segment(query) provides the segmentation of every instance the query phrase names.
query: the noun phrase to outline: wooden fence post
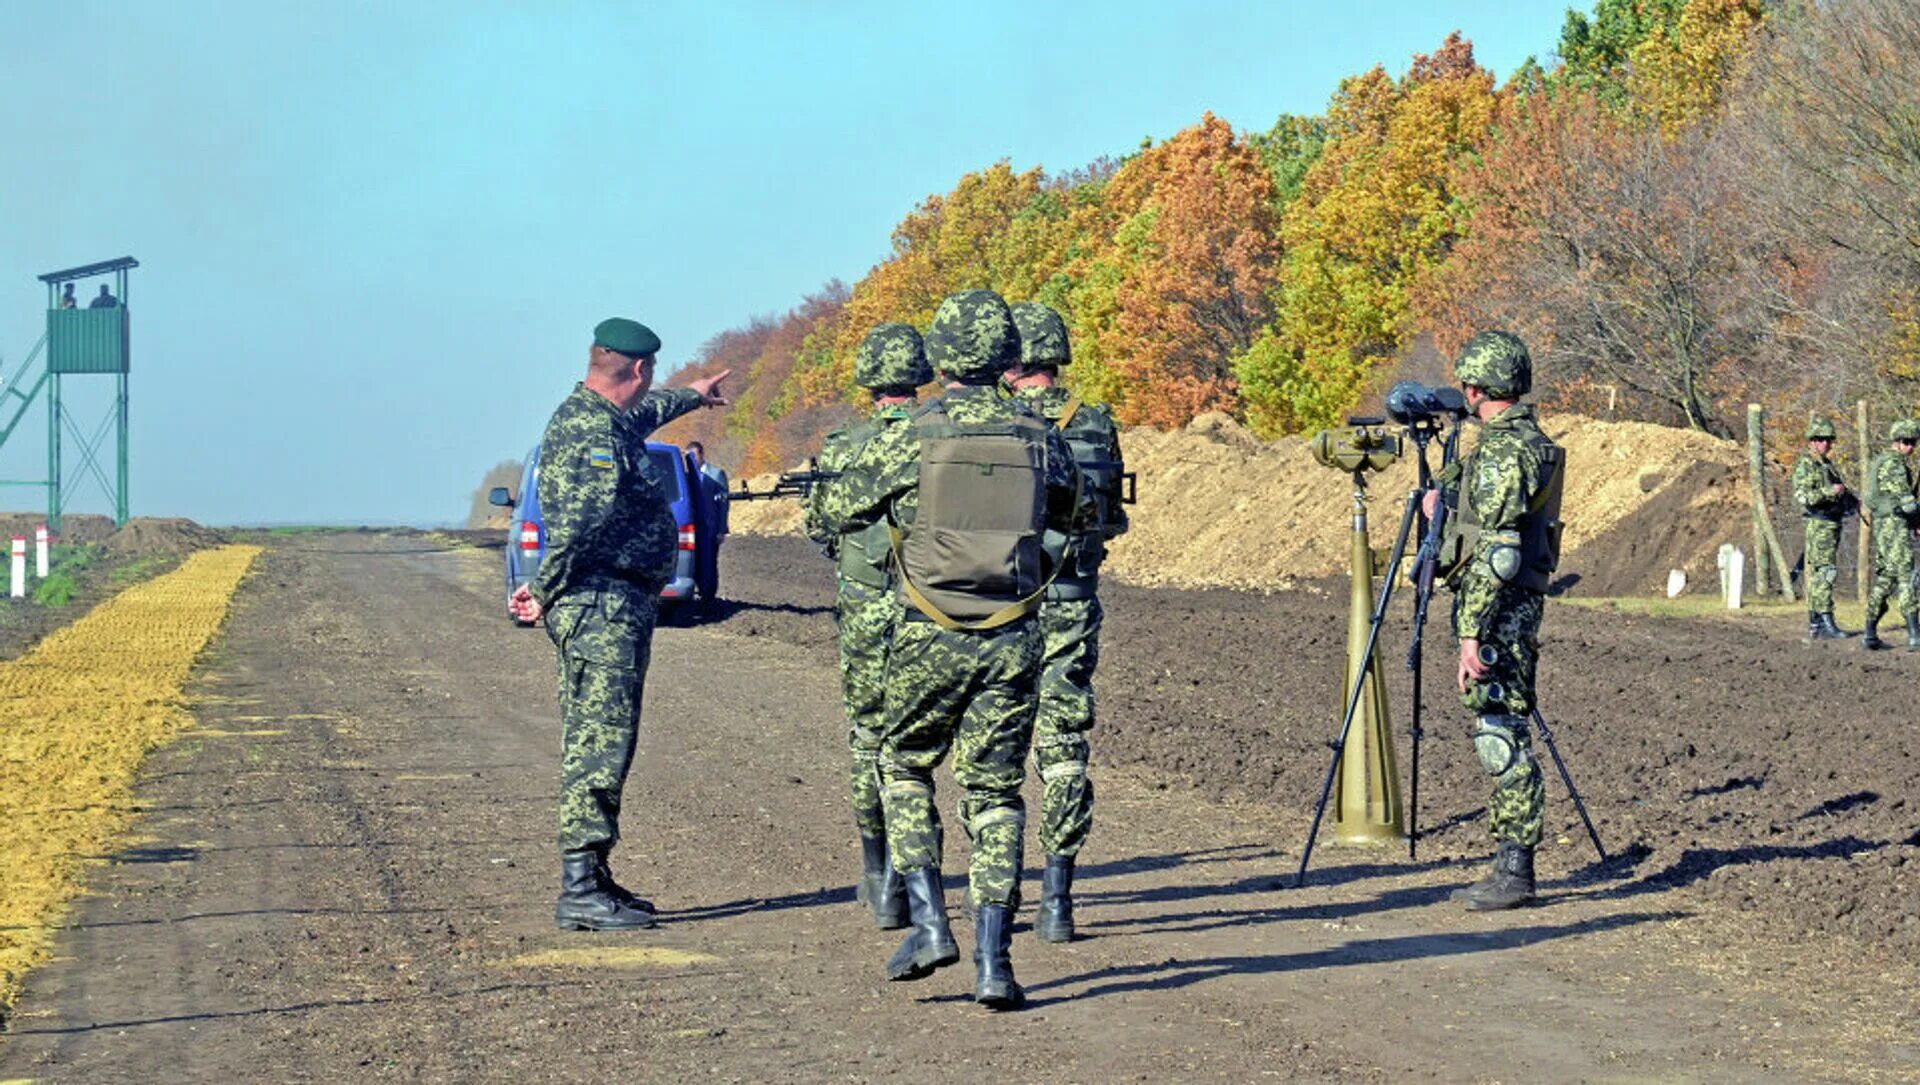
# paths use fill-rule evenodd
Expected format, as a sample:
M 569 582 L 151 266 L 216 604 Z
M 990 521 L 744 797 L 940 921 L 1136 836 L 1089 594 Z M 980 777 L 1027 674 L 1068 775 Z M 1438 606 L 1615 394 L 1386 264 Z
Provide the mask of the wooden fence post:
M 1859 485 L 1855 495 L 1864 503 L 1868 493 L 1868 478 L 1870 455 L 1868 406 L 1865 398 L 1857 402 L 1856 415 L 1858 445 Z M 1856 586 L 1857 598 L 1864 604 L 1869 594 L 1871 557 L 1870 535 L 1864 514 L 1857 521 L 1857 553 Z
M 1749 403 L 1747 409 L 1747 416 L 1750 488 L 1753 500 L 1754 562 L 1752 572 L 1752 594 L 1757 598 L 1768 591 L 1768 562 L 1770 557 L 1779 580 L 1779 590 L 1782 598 L 1792 600 L 1795 596 L 1783 550 L 1772 525 L 1766 502 L 1764 459 L 1764 410 L 1760 405 Z

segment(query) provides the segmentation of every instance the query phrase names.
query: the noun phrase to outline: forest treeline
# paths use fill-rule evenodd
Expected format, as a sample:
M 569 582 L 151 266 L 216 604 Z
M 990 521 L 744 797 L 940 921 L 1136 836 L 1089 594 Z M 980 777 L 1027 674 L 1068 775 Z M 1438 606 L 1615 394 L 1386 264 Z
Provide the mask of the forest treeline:
M 913 208 L 893 231 L 890 255 L 852 286 L 834 280 L 781 315 L 755 318 L 708 341 L 672 384 L 731 367 L 737 407 L 677 421 L 670 437 L 703 440 L 717 460 L 750 474 L 802 460 L 828 429 L 860 412 L 851 359 L 866 330 L 883 320 L 925 325 L 943 295 L 977 286 L 1050 303 L 1067 317 L 1075 352 L 1068 382 L 1127 424 L 1175 427 L 1208 410 L 1226 410 L 1265 437 L 1332 424 L 1400 376 L 1443 380 L 1443 359 L 1480 327 L 1511 328 L 1533 347 L 1539 395 L 1560 408 L 1731 433 L 1749 400 L 1789 415 L 1839 410 L 1862 396 L 1910 412 L 1920 380 L 1920 6 L 1906 0 L 1600 0 L 1590 12 L 1569 11 L 1549 66 L 1530 60 L 1500 85 L 1457 32 L 1395 76 L 1380 68 L 1343 79 L 1320 116 L 1281 115 L 1268 129 L 1241 131 L 1210 113 L 1171 137 L 1064 173 L 991 164 Z

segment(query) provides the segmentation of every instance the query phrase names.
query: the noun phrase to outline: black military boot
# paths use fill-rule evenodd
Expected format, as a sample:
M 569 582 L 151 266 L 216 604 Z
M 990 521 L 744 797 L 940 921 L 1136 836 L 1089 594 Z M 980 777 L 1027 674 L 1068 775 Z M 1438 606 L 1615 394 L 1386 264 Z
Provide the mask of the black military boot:
M 1911 652 L 1920 651 L 1920 616 L 1906 618 L 1906 647 Z
M 1531 902 L 1535 898 L 1534 849 L 1505 841 L 1499 844 L 1489 874 L 1482 880 L 1452 894 L 1452 899 L 1463 901 L 1468 910 L 1501 910 L 1515 908 Z
M 912 929 L 887 964 L 889 980 L 917 980 L 930 976 L 936 969 L 958 962 L 959 953 L 948 923 L 939 871 L 935 868 L 923 868 L 904 875 L 904 879 Z
M 856 893 L 858 901 L 868 907 L 878 928 L 884 930 L 900 929 L 908 926 L 908 905 L 903 881 L 890 865 L 887 842 L 884 837 L 861 834 L 863 871 Z
M 610 891 L 603 873 L 603 858 L 596 850 L 566 851 L 562 857 L 562 888 L 555 909 L 555 922 L 558 929 L 608 931 L 646 929 L 656 926 L 654 915 L 626 903 Z
M 976 922 L 976 946 L 974 957 L 977 973 L 975 1002 L 997 1012 L 1017 1008 L 1024 1004 L 1024 992 L 1015 980 L 1010 959 L 1012 912 L 1005 904 L 987 904 L 979 907 Z
M 1050 943 L 1066 943 L 1073 939 L 1075 929 L 1071 893 L 1074 865 L 1074 857 L 1047 855 L 1043 872 L 1041 897 L 1033 924 L 1034 932 L 1040 940 Z
M 1863 650 L 1885 650 L 1889 647 L 1879 636 L 1877 631 L 1878 619 L 1873 619 L 1866 622 L 1860 645 Z
M 1852 635 L 1838 628 L 1830 613 L 1809 612 L 1809 637 L 1814 640 L 1833 639 L 1845 639 Z
M 603 886 L 609 894 L 627 906 L 649 914 L 655 914 L 657 910 L 653 902 L 640 897 L 621 886 L 614 880 L 607 858 L 608 852 L 604 850 L 596 850 L 595 854 L 598 861 L 599 872 Z

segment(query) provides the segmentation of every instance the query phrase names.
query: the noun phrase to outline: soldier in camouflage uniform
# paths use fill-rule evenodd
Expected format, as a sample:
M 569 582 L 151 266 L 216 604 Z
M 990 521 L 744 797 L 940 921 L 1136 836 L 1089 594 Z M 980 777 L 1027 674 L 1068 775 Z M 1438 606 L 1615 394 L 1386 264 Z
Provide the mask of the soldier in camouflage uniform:
M 1455 363 L 1456 378 L 1464 387 L 1468 409 L 1483 423 L 1475 449 L 1456 467 L 1442 473 L 1440 497 L 1452 510 L 1441 559 L 1455 596 L 1454 627 L 1460 642 L 1458 678 L 1463 704 L 1477 716 L 1472 738 L 1479 761 L 1495 782 L 1488 806 L 1490 829 L 1498 845 L 1491 871 L 1483 880 L 1454 893 L 1471 910 L 1509 909 L 1531 901 L 1535 894 L 1534 851 L 1543 833 L 1544 795 L 1542 773 L 1530 749 L 1528 717 L 1534 706 L 1534 685 L 1545 590 L 1558 558 L 1560 496 L 1564 479 L 1564 452 L 1541 432 L 1532 407 L 1516 402 L 1531 389 L 1531 361 L 1523 342 L 1507 332 L 1485 332 L 1472 337 Z
M 644 443 L 649 432 L 696 407 L 726 403 L 717 388 L 727 372 L 675 389 L 648 394 L 660 341 L 650 328 L 616 317 L 596 326 L 587 376 L 553 413 L 542 439 L 536 487 L 547 534 L 546 554 L 533 579 L 515 592 L 509 607 L 521 621 L 544 621 L 557 650 L 563 739 L 559 842 L 562 853 L 562 888 L 555 909 L 556 926 L 570 930 L 624 930 L 654 926 L 653 906 L 614 883 L 606 857 L 618 840 L 622 788 L 632 761 L 659 592 L 671 575 L 678 529 Z
M 1799 456 L 1793 468 L 1792 481 L 1795 496 L 1803 507 L 1804 539 L 1803 564 L 1809 615 L 1809 637 L 1813 639 L 1845 639 L 1853 634 L 1839 628 L 1833 618 L 1833 586 L 1837 578 L 1837 559 L 1844 520 L 1858 506 L 1829 457 L 1836 434 L 1833 424 L 1825 419 L 1813 419 L 1806 432 L 1807 449 Z
M 877 762 L 884 722 L 887 647 L 899 609 L 891 574 L 890 539 L 885 520 L 873 520 L 843 535 L 828 529 L 824 517 L 836 485 L 856 483 L 845 473 L 863 448 L 884 432 L 905 425 L 918 387 L 934 380 L 919 333 L 907 324 L 887 323 L 873 328 L 862 343 L 855 364 L 855 382 L 872 393 L 875 411 L 866 422 L 832 431 L 826 438 L 816 466 L 821 473 L 842 475 L 817 485 L 808 496 L 805 530 L 837 563 L 836 621 L 851 762 L 849 798 L 862 852 L 862 871 L 857 896 L 881 929 L 897 929 L 907 925 L 907 904 L 903 882 L 888 861 L 885 822 Z
M 1873 580 L 1866 605 L 1866 621 L 1862 647 L 1873 651 L 1888 647 L 1878 636 L 1878 624 L 1895 596 L 1906 625 L 1908 651 L 1920 651 L 1920 587 L 1915 584 L 1914 537 L 1920 525 L 1920 498 L 1916 498 L 1916 473 L 1910 458 L 1920 437 L 1920 422 L 1908 419 L 1893 423 L 1890 433 L 1891 449 L 1876 456 L 1870 468 L 1869 503 L 1873 516 L 1871 528 Z
M 1064 438 L 995 386 L 1018 353 L 1018 337 L 1005 302 L 993 292 L 974 289 L 943 300 L 926 335 L 926 353 L 948 391 L 868 442 L 822 501 L 819 516 L 825 530 L 842 536 L 881 519 L 889 523 L 903 608 L 889 652 L 885 716 L 879 763 L 891 862 L 905 880 L 913 929 L 887 964 L 891 980 L 917 980 L 958 959 L 939 884 L 940 844 L 934 813 L 933 769 L 952 749 L 963 824 L 973 845 L 968 896 L 976 908 L 976 1002 L 999 1011 L 1024 1001 L 1010 966 L 1010 920 L 1020 872 L 1024 811 L 1021 789 L 1034 720 L 1042 640 L 1032 613 L 1042 595 L 1040 537 L 1047 526 L 1069 535 L 1076 522 L 1076 470 Z
M 1082 486 L 1096 500 L 1095 520 L 1062 546 L 1064 565 L 1050 585 L 1038 616 L 1044 644 L 1033 759 L 1043 783 L 1043 804 L 1039 836 L 1046 854 L 1041 898 L 1034 924 L 1035 935 L 1046 942 L 1070 942 L 1074 932 L 1071 886 L 1075 859 L 1091 828 L 1094 787 L 1088 774 L 1089 736 L 1096 715 L 1092 682 L 1098 659 L 1098 639 L 1103 613 L 1098 596 L 1098 573 L 1109 540 L 1128 530 L 1119 487 L 1124 469 L 1117 428 L 1104 407 L 1084 403 L 1056 383 L 1060 367 L 1071 361 L 1067 329 L 1057 311 L 1031 300 L 1011 307 L 1021 341 L 1020 362 L 1006 373 L 1007 382 L 1018 397 L 1065 436 L 1081 471 Z

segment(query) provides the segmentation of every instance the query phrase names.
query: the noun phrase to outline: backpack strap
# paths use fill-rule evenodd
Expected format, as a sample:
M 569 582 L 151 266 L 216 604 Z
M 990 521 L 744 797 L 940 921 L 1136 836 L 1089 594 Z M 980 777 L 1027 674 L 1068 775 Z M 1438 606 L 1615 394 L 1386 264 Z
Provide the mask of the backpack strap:
M 1068 400 L 1055 424 L 1059 430 L 1064 431 L 1082 406 L 1082 402 L 1076 395 Z

